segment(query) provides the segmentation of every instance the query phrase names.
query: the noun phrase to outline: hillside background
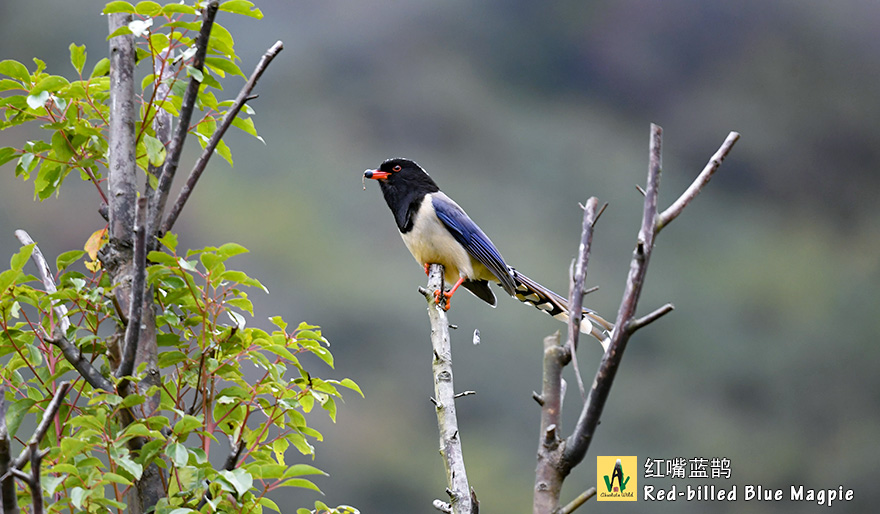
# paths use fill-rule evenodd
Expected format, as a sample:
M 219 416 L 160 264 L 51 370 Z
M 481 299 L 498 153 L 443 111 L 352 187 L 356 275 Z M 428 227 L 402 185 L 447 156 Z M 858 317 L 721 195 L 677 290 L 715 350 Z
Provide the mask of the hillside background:
M 401 242 L 375 182 L 361 190 L 361 171 L 395 155 L 415 159 L 483 227 L 512 266 L 565 294 L 569 263 L 577 249 L 583 200 L 592 195 L 610 203 L 595 236 L 588 284 L 601 286 L 586 303 L 611 318 L 617 309 L 641 212 L 641 198 L 635 187 L 646 175 L 649 122 L 664 127 L 664 171 L 660 204 L 667 205 L 682 191 L 732 129 L 743 136 L 709 187 L 659 239 L 642 300 L 642 314 L 669 300 L 677 310 L 632 339 L 589 456 L 567 481 L 566 499 L 594 483 L 596 454 L 662 458 L 728 457 L 733 477 L 717 486 L 760 484 L 766 487 L 853 488 L 857 499 L 834 504 L 834 512 L 868 512 L 880 499 L 875 479 L 880 467 L 880 301 L 880 212 L 875 204 L 880 187 L 880 3 L 862 0 L 533 2 L 522 1 L 362 2 L 258 1 L 266 19 L 258 21 L 221 14 L 217 21 L 231 29 L 246 74 L 278 38 L 286 45 L 258 86 L 255 121 L 266 146 L 237 130 L 228 139 L 237 166 L 214 159 L 178 224 L 182 247 L 238 242 L 252 251 L 232 264 L 265 282 L 272 294 L 251 293 L 261 316 L 248 322 L 267 327 L 270 314 L 320 324 L 332 343 L 338 369 L 320 374 L 354 378 L 367 398 L 349 395 L 336 425 L 319 419 L 325 438 L 314 464 L 332 474 L 318 481 L 331 505 L 350 503 L 366 514 L 434 512 L 430 504 L 444 489 L 431 396 L 430 351 L 424 301 L 416 291 L 426 278 Z M 462 292 L 451 310 L 456 388 L 478 391 L 457 405 L 469 477 L 486 513 L 530 512 L 539 412 L 530 395 L 539 388 L 542 338 L 563 325 L 503 297 L 495 311 Z M 68 44 L 87 44 L 89 68 L 108 52 L 102 3 L 53 1 L 0 3 L 0 58 L 47 60 L 49 72 L 72 76 Z M 27 229 L 51 261 L 103 226 L 92 189 L 71 177 L 60 196 L 35 205 L 32 183 L 22 183 L 8 164 L 0 170 L 0 260 L 15 251 L 15 228 Z M 807 504 L 738 501 L 732 504 L 684 503 L 628 506 L 651 512 L 810 512 Z M 579 358 L 588 383 L 600 358 L 598 347 L 584 346 Z M 0 147 L 45 134 L 35 127 L 0 134 Z M 580 403 L 570 375 L 566 417 L 570 431 Z M 296 490 L 282 505 L 309 507 L 318 495 Z M 184 162 L 191 164 L 198 145 L 190 140 Z M 233 79 L 225 91 L 232 98 L 241 84 Z M 470 343 L 474 328 L 481 331 L 482 345 Z M 677 482 L 641 480 L 661 486 Z

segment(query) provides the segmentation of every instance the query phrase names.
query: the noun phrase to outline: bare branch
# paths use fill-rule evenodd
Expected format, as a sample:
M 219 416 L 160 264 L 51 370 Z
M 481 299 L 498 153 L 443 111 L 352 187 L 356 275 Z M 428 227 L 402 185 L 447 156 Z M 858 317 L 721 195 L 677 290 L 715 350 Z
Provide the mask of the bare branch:
M 190 195 L 218 144 L 246 102 L 256 97 L 250 95 L 257 82 L 270 63 L 283 48 L 282 42 L 278 41 L 264 53 L 253 73 L 232 104 L 220 124 L 212 135 L 190 174 L 174 205 L 162 225 L 160 233 L 164 234 L 172 228 Z
M 594 224 L 597 217 L 598 199 L 590 196 L 585 205 L 581 237 L 574 269 L 573 283 L 571 287 L 568 301 L 569 309 L 569 318 L 567 338 L 567 345 L 570 351 L 576 351 L 580 330 L 581 316 L 578 314 L 582 312 L 584 289 L 584 284 L 587 273 L 587 268 L 592 240 Z
M 129 246 L 131 239 L 130 230 L 134 220 L 136 164 L 135 103 L 134 75 L 135 53 L 134 36 L 130 33 L 112 37 L 109 42 L 110 58 L 110 120 L 109 143 L 109 237 L 111 241 L 124 247 Z M 132 19 L 130 14 L 116 13 L 108 16 L 110 33 L 128 25 Z
M 53 274 L 50 269 L 46 260 L 39 248 L 27 232 L 21 229 L 15 230 L 15 235 L 23 246 L 34 244 L 33 251 L 31 257 L 38 270 L 42 282 L 47 293 L 51 294 L 57 292 L 56 286 Z M 52 300 L 53 310 L 56 316 L 56 320 L 60 325 L 61 330 L 66 334 L 70 326 L 70 322 L 68 318 L 68 308 L 57 300 Z
M 174 68 L 171 61 L 173 46 L 169 45 L 166 50 L 157 54 L 153 64 L 153 73 L 156 78 L 153 98 L 161 102 L 166 100 L 170 94 L 170 84 L 174 76 Z M 157 108 L 152 123 L 156 138 L 165 146 L 166 150 L 169 148 L 172 134 L 173 118 L 170 112 L 162 108 Z M 148 175 L 145 183 L 144 194 L 150 204 L 154 201 L 155 190 L 151 183 L 150 177 L 154 177 L 157 182 L 162 172 L 162 164 L 155 166 L 150 161 L 147 171 Z M 148 226 L 147 234 L 152 234 L 154 227 Z
M 474 505 L 472 501 L 465 468 L 456 414 L 452 367 L 451 349 L 446 311 L 434 301 L 435 294 L 442 294 L 444 285 L 443 274 L 443 265 L 431 264 L 425 296 L 428 303 L 428 312 L 431 325 L 431 339 L 433 351 L 433 360 L 434 394 L 440 439 L 440 451 L 443 457 L 451 503 L 451 511 L 455 514 L 474 514 Z
M 644 281 L 654 241 L 657 211 L 657 201 L 662 163 L 661 158 L 662 128 L 652 123 L 649 153 L 649 166 L 642 224 L 638 236 L 625 289 L 612 334 L 609 346 L 602 359 L 587 401 L 584 405 L 573 433 L 566 440 L 562 464 L 565 475 L 573 467 L 583 460 L 597 425 L 631 332 L 623 329 L 633 318 Z
M 31 442 L 29 445 L 30 452 L 31 476 L 29 482 L 29 486 L 31 490 L 32 498 L 32 510 L 33 514 L 43 514 L 44 510 L 44 504 L 40 476 L 40 470 L 42 459 L 48 451 L 48 449 L 43 452 L 39 451 L 39 442 Z
M 201 81 L 193 74 L 184 95 L 173 137 L 171 140 L 157 185 L 155 195 L 151 203 L 148 226 L 153 227 L 158 227 L 162 216 L 173 179 L 178 167 L 183 147 L 189 128 Z M 211 30 L 219 7 L 219 1 L 213 0 L 205 8 L 200 32 L 195 44 L 196 52 L 193 58 L 192 67 L 200 72 L 203 68 Z
M 657 231 L 658 233 L 681 213 L 686 206 L 697 196 L 702 189 L 710 180 L 741 135 L 736 132 L 730 132 L 726 139 L 715 153 L 695 180 L 675 202 L 660 214 L 657 220 Z
M 585 204 L 581 238 L 575 263 L 570 287 L 568 303 L 569 307 L 569 319 L 566 346 L 571 355 L 577 383 L 582 398 L 586 398 L 584 385 L 577 362 L 577 357 L 576 353 L 582 319 L 581 315 L 577 314 L 582 312 L 585 279 L 587 274 L 587 268 L 595 223 L 604 208 L 597 213 L 598 201 L 596 197 L 590 197 Z
M 73 345 L 57 327 L 52 336 L 45 335 L 45 339 L 51 344 L 57 346 L 68 361 L 93 388 L 111 392 L 115 390 L 113 384 L 98 371 L 89 360 L 84 357 L 80 349 Z
M 592 497 L 596 495 L 597 491 L 596 487 L 591 487 L 582 493 L 568 504 L 563 507 L 559 509 L 558 514 L 570 514 Z
M 642 317 L 632 320 L 627 324 L 626 329 L 628 332 L 633 333 L 639 329 L 655 321 L 665 315 L 674 310 L 674 305 L 667 303 L 661 307 Z
M 536 477 L 535 481 L 533 510 L 535 514 L 553 512 L 556 508 L 564 477 L 558 471 L 559 453 L 558 449 L 561 441 L 558 436 L 558 431 L 561 421 L 563 394 L 564 396 L 562 373 L 564 367 L 570 360 L 572 353 L 565 347 L 560 344 L 560 335 L 558 331 L 544 339 L 544 345 L 542 393 L 540 436 L 537 454 Z
M 137 203 L 136 222 L 134 227 L 135 239 L 134 244 L 133 277 L 130 294 L 128 321 L 126 328 L 121 360 L 116 372 L 116 378 L 129 376 L 133 373 L 138 341 L 140 335 L 144 301 L 146 270 L 146 220 L 147 198 L 140 198 Z M 119 385 L 121 390 L 128 381 L 122 380 Z

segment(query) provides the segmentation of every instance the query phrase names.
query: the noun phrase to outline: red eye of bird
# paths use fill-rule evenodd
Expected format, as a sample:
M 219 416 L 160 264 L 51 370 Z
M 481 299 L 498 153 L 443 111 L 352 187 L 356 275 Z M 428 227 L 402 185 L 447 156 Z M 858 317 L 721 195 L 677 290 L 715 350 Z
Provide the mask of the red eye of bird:
M 399 172 L 402 169 L 400 165 L 396 165 L 391 169 L 395 172 Z

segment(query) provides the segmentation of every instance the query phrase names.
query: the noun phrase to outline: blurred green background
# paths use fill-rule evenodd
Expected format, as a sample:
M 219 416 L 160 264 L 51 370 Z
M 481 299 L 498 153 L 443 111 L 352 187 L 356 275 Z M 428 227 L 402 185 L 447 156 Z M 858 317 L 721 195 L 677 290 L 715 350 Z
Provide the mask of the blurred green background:
M 617 310 L 641 213 L 641 197 L 634 187 L 646 175 L 649 122 L 664 127 L 664 171 L 660 204 L 667 205 L 685 188 L 732 129 L 744 136 L 707 189 L 659 238 L 641 303 L 643 314 L 669 300 L 677 310 L 631 340 L 590 454 L 566 482 L 565 499 L 595 483 L 595 454 L 663 458 L 728 457 L 733 477 L 717 486 L 757 484 L 772 488 L 853 488 L 853 502 L 834 502 L 834 512 L 870 512 L 880 498 L 874 479 L 880 467 L 880 368 L 878 364 L 880 215 L 875 203 L 880 184 L 880 3 L 862 0 L 533 2 L 258 1 L 266 19 L 259 21 L 221 14 L 217 21 L 231 29 L 246 73 L 276 39 L 286 44 L 257 87 L 256 124 L 266 146 L 235 129 L 228 139 L 237 166 L 214 159 L 177 226 L 182 246 L 198 247 L 236 241 L 252 251 L 231 265 L 263 280 L 272 294 L 251 293 L 260 315 L 249 322 L 266 327 L 270 314 L 320 324 L 333 345 L 338 369 L 317 374 L 357 380 L 367 399 L 349 394 L 335 425 L 313 415 L 325 438 L 314 464 L 332 475 L 318 481 L 325 498 L 303 490 L 282 498 L 290 512 L 319 498 L 329 504 L 352 504 L 366 513 L 426 513 L 445 487 L 432 405 L 428 325 L 424 301 L 416 290 L 425 277 L 402 244 L 375 183 L 361 191 L 361 171 L 395 155 L 414 158 L 483 226 L 512 266 L 565 294 L 569 264 L 578 246 L 582 202 L 592 194 L 610 203 L 595 236 L 588 283 L 602 287 L 586 303 L 611 318 Z M 451 310 L 456 388 L 478 391 L 457 404 L 468 474 L 486 513 L 530 512 L 539 414 L 530 392 L 539 389 L 542 338 L 563 325 L 503 297 L 495 311 L 463 292 Z M 89 68 L 108 52 L 102 2 L 53 1 L 0 3 L 0 56 L 28 63 L 36 56 L 48 61 L 50 72 L 72 76 L 67 45 L 87 44 Z M 14 228 L 26 228 L 52 262 L 59 252 L 79 247 L 102 223 L 93 189 L 70 178 L 59 197 L 35 204 L 32 184 L 15 179 L 11 164 L 0 173 L 0 257 L 15 251 Z M 666 512 L 804 512 L 820 509 L 803 503 L 740 501 L 733 503 L 627 504 L 626 510 Z M 0 134 L 0 146 L 12 146 L 46 134 L 35 127 Z M 579 358 L 588 384 L 601 355 L 596 346 L 585 345 Z M 569 370 L 565 432 L 574 424 L 580 402 Z M 198 144 L 189 140 L 183 170 L 191 166 Z M 639 479 L 657 487 L 688 482 Z M 242 81 L 230 81 L 225 95 L 233 98 Z M 475 327 L 482 333 L 482 345 L 470 343 Z

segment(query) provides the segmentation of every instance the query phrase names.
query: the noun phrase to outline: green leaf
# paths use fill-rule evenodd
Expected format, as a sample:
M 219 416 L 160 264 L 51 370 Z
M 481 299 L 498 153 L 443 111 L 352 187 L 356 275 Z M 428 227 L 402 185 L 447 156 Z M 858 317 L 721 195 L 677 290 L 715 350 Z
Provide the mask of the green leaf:
M 101 474 L 102 481 L 106 481 L 126 485 L 130 485 L 132 484 L 131 480 L 120 475 L 115 473 L 110 472 L 106 472 Z
M 171 252 L 175 252 L 177 244 L 178 239 L 176 233 L 168 232 L 162 237 L 157 240 Z
M 263 15 L 259 8 L 254 9 L 254 5 L 252 2 L 245 0 L 230 0 L 219 5 L 219 10 L 252 17 L 258 19 L 262 19 Z
M 161 14 L 165 15 L 176 14 L 188 14 L 192 15 L 196 14 L 196 10 L 192 7 L 187 5 L 181 4 L 168 4 L 164 6 L 163 5 Z
M 272 509 L 279 513 L 281 512 L 276 503 L 270 499 L 266 497 L 262 497 L 257 500 L 259 504 Z
M 85 45 L 78 46 L 74 43 L 71 43 L 69 47 L 70 53 L 71 64 L 73 65 L 77 72 L 81 74 L 86 60 L 86 52 Z
M 188 461 L 188 452 L 185 446 L 176 442 L 169 445 L 165 452 L 171 459 L 174 465 L 179 468 L 186 466 Z
M 192 77 L 195 81 L 202 82 L 204 79 L 204 75 L 202 71 L 190 65 L 186 66 L 187 75 Z
M 71 501 L 76 509 L 81 509 L 83 501 L 89 491 L 86 490 L 80 487 L 73 487 L 69 493 Z
M 31 91 L 31 95 L 36 95 L 42 92 L 47 91 L 52 92 L 57 91 L 65 86 L 69 85 L 69 81 L 63 77 L 54 75 L 50 75 L 42 79 Z
M 63 253 L 59 255 L 56 259 L 56 268 L 60 271 L 64 270 L 73 263 L 77 261 L 85 255 L 85 252 L 81 250 L 72 250 Z
M 14 402 L 9 407 L 6 414 L 6 418 L 7 430 L 10 438 L 14 437 L 20 425 L 28 411 L 32 406 L 36 404 L 35 400 L 29 398 L 25 398 Z
M 108 75 L 110 68 L 110 62 L 108 58 L 101 58 L 95 65 L 90 75 L 90 78 L 94 78 Z
M 222 470 L 218 473 L 226 482 L 234 488 L 234 492 L 240 497 L 246 493 L 253 486 L 253 478 L 247 471 L 241 468 L 237 468 L 232 471 Z
M 353 390 L 359 393 L 363 398 L 364 395 L 360 388 L 354 381 L 349 378 L 346 378 L 338 382 L 340 385 Z
M 148 134 L 144 134 L 144 143 L 146 148 L 148 159 L 153 166 L 158 167 L 164 163 L 166 158 L 166 149 L 163 143 L 158 139 Z
M 274 316 L 269 318 L 270 321 L 282 331 L 286 331 L 285 330 L 288 325 L 283 319 L 281 316 Z
M 20 272 L 24 267 L 31 255 L 36 244 L 34 243 L 28 245 L 22 246 L 20 250 L 10 258 L 10 266 L 11 270 Z
M 249 117 L 245 118 L 237 117 L 233 119 L 232 125 L 240 129 L 250 135 L 254 137 L 265 144 L 265 142 L 262 137 L 258 135 L 255 126 L 253 119 Z
M 30 80 L 30 75 L 27 69 L 24 65 L 17 61 L 9 59 L 11 60 L 6 60 L 0 61 L 0 73 L 19 80 L 27 84 Z
M 55 159 L 63 163 L 69 162 L 71 158 L 75 156 L 75 151 L 71 148 L 71 144 L 68 138 L 68 135 L 63 131 L 60 130 L 53 133 L 51 140 L 53 150 L 55 154 Z
M 231 151 L 226 143 L 221 139 L 218 143 L 216 147 L 215 152 L 227 161 L 230 166 L 233 166 L 233 163 Z
M 297 478 L 286 480 L 286 481 L 279 485 L 287 487 L 295 487 L 313 490 L 322 494 L 324 493 L 312 482 L 306 479 Z
M 108 41 L 116 37 L 124 35 L 129 35 L 133 34 L 132 29 L 128 26 L 121 26 L 113 32 L 107 36 L 106 40 Z M 108 70 L 109 72 L 109 67 Z
M 239 67 L 233 62 L 226 58 L 209 56 L 205 58 L 205 64 L 216 71 L 227 73 L 240 76 L 246 78 L 246 77 Z
M 208 45 L 209 49 L 214 50 L 221 54 L 231 58 L 235 57 L 234 46 L 234 40 L 230 32 L 224 27 L 218 23 L 215 22 L 211 32 Z
M 151 17 L 155 16 L 162 11 L 162 6 L 155 2 L 151 1 L 141 1 L 135 6 L 135 10 L 137 14 Z
M 141 478 L 143 471 L 143 466 L 130 458 L 126 456 L 117 456 L 115 460 L 117 466 L 123 469 L 128 472 L 137 480 Z
M 10 147 L 4 147 L 0 149 L 0 166 L 14 159 L 18 156 L 17 149 Z
M 193 430 L 202 426 L 202 420 L 190 415 L 186 415 L 178 421 L 175 425 L 173 429 L 173 434 L 178 435 L 187 434 Z
M 180 508 L 176 508 L 168 513 L 169 514 L 187 514 L 195 513 L 199 512 L 191 508 L 182 507 Z
M 9 79 L 0 79 L 0 92 L 5 91 L 16 89 L 22 89 L 23 87 L 21 83 L 17 81 Z
M 112 1 L 106 5 L 103 11 L 102 10 L 103 14 L 107 14 L 118 13 L 122 12 L 125 13 L 136 13 L 135 9 L 130 3 L 123 1 Z
M 322 475 L 327 476 L 327 473 L 313 466 L 306 464 L 297 464 L 288 468 L 284 475 L 285 478 L 297 476 L 310 475 Z

